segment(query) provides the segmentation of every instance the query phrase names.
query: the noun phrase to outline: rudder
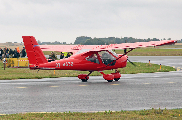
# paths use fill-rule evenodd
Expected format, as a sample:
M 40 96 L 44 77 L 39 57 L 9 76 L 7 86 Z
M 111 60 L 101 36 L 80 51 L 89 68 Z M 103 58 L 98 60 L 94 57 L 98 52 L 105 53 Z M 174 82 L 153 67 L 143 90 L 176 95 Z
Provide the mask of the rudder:
M 44 54 L 40 48 L 35 38 L 36 37 L 30 36 L 22 36 L 24 44 L 27 54 L 29 62 L 29 64 L 33 64 L 37 65 L 45 63 L 49 63 L 48 62 Z

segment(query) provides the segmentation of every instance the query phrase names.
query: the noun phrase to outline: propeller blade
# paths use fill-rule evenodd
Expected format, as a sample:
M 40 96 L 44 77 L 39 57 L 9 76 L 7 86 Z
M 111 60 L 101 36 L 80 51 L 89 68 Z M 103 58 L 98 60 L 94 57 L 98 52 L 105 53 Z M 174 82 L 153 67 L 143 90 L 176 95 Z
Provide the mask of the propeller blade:
M 135 66 L 137 66 L 135 64 L 128 59 L 127 59 L 129 62 Z

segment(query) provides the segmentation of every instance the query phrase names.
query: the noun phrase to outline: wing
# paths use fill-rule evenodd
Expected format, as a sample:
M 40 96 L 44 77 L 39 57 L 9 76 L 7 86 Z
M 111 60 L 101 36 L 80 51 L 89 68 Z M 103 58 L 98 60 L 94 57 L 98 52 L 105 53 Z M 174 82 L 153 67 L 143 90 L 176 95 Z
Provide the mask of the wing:
M 98 47 L 98 46 L 103 47 L 109 46 L 107 45 L 39 45 L 39 46 L 42 50 L 43 51 L 51 51 L 66 52 L 73 52 L 73 54 L 83 49 L 87 50 L 88 51 Z
M 43 52 L 44 51 L 52 51 L 65 52 L 72 52 L 72 48 L 76 47 L 78 45 L 39 45 Z
M 106 46 L 100 47 L 95 48 L 95 50 L 94 49 L 93 47 L 92 51 L 94 51 L 106 50 L 119 49 L 128 49 L 126 48 L 133 49 L 143 47 L 157 46 L 168 45 L 174 44 L 178 41 L 174 40 L 163 40 L 161 41 L 157 41 L 143 42 L 129 43 L 115 44 L 111 44 Z
M 39 45 L 42 50 L 45 51 L 52 51 L 67 52 L 71 52 L 75 53 L 79 51 L 80 50 L 85 49 L 89 51 L 100 51 L 105 50 L 120 49 L 124 49 L 128 48 L 133 49 L 141 47 L 158 46 L 166 45 L 170 45 L 175 43 L 178 41 L 174 40 L 164 40 L 160 41 L 156 41 L 144 42 L 128 43 L 117 44 L 103 45 Z

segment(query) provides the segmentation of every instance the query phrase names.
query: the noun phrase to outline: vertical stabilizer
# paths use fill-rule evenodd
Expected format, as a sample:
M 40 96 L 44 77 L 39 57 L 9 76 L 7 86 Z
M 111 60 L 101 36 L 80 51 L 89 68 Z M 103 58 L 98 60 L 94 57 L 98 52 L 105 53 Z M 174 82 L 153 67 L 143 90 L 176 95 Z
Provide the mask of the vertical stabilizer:
M 27 54 L 30 65 L 31 64 L 40 65 L 38 64 L 48 63 L 48 61 L 47 61 L 45 56 L 39 46 L 36 40 L 33 36 L 22 36 L 24 44 Z

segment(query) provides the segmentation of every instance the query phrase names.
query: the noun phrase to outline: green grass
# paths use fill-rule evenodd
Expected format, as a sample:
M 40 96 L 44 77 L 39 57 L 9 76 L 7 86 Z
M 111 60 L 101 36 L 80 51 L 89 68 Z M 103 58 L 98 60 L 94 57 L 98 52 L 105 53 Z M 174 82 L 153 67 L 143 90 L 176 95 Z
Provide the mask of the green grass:
M 178 119 L 176 120 L 182 119 L 181 113 L 182 115 L 182 109 L 178 109 L 168 110 L 167 109 L 161 110 L 160 108 L 158 109 L 145 110 L 135 111 L 120 111 L 114 112 L 110 111 L 100 112 L 91 113 L 73 112 L 55 113 L 27 113 L 21 114 L 23 113 L 17 114 L 13 114 L 0 116 L 0 119 L 15 120 L 13 119 L 20 120 L 41 120 L 63 120 L 74 120 L 74 119 L 78 120 L 82 119 L 83 120 L 126 120 L 145 119 L 149 120 L 160 119 L 164 120 Z
M 0 80 L 4 80 L 21 79 L 33 79 L 50 78 L 67 77 L 76 77 L 80 74 L 86 74 L 90 73 L 87 71 L 83 71 L 65 70 L 56 70 L 54 75 L 54 70 L 39 70 L 41 71 L 35 70 L 31 70 L 27 68 L 6 68 L 4 71 L 2 60 L 0 63 Z M 145 73 L 163 72 L 175 71 L 176 69 L 173 68 L 168 66 L 163 66 L 163 64 L 160 71 L 160 65 L 155 64 L 143 63 L 135 63 L 136 65 L 136 67 L 134 66 L 130 63 L 128 63 L 126 67 L 118 69 L 119 70 L 121 74 L 128 74 Z M 102 75 L 98 72 L 96 71 L 92 73 L 91 76 L 97 76 Z M 103 72 L 106 74 L 109 74 L 113 72 L 115 72 L 111 70 L 107 70 Z

